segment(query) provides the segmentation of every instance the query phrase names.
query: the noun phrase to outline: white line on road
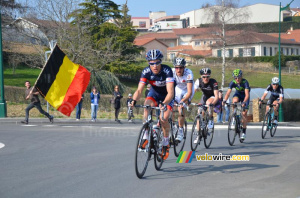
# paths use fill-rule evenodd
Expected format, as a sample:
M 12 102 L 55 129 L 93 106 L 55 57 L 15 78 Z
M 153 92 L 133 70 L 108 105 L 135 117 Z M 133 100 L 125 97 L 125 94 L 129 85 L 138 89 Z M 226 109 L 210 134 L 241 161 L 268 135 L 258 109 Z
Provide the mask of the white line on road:
M 298 129 L 299 131 L 300 127 L 295 127 L 283 126 L 279 126 L 276 128 L 281 129 Z M 228 126 L 217 125 L 216 124 L 215 129 L 228 129 Z M 248 129 L 260 129 L 263 127 L 261 126 L 247 126 Z M 192 126 L 188 126 L 188 129 L 192 129 Z
M 6 145 L 0 142 L 0 149 L 4 147 Z

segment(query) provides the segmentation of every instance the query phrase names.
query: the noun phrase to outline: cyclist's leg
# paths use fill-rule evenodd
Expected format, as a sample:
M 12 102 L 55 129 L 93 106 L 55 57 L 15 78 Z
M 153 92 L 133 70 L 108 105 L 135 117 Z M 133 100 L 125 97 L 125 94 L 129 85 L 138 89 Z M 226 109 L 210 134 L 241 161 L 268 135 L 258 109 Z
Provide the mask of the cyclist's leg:
M 200 101 L 201 104 L 206 104 L 207 98 L 205 95 L 203 95 Z M 200 131 L 200 124 L 198 120 L 197 125 L 197 130 Z M 204 110 L 202 113 L 202 118 L 204 115 Z M 198 109 L 198 114 L 200 114 L 199 110 Z
M 274 114 L 277 118 L 278 114 L 278 107 L 276 106 L 274 106 Z M 280 99 L 277 99 L 273 101 L 273 105 L 277 105 L 279 100 Z
M 245 109 L 246 110 L 242 111 L 242 115 L 243 129 L 243 133 L 246 134 L 246 130 L 248 121 L 247 114 L 249 107 L 250 99 L 250 97 L 246 103 Z M 244 101 L 244 97 L 246 96 L 241 96 L 240 101 Z
M 213 119 L 213 108 L 214 107 L 210 106 L 208 107 L 208 111 L 210 119 Z M 211 97 L 207 99 L 206 104 L 207 105 L 212 103 L 215 97 L 213 96 L 211 96 Z

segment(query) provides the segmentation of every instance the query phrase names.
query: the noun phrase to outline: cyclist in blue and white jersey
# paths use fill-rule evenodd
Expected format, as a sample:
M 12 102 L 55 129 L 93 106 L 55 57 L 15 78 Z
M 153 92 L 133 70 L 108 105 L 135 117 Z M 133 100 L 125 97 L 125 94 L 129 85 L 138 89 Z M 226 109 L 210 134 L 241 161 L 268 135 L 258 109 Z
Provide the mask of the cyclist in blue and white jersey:
M 261 101 L 264 100 L 268 93 L 269 92 L 271 92 L 271 96 L 270 96 L 268 101 L 267 104 L 271 104 L 276 105 L 274 109 L 274 123 L 277 124 L 278 124 L 278 111 L 279 105 L 283 102 L 284 96 L 284 88 L 280 85 L 280 80 L 278 77 L 274 77 L 271 81 L 271 84 L 269 84 L 259 102 L 260 106 L 261 105 Z M 269 106 L 266 106 L 266 112 L 268 112 L 269 108 Z
M 185 59 L 183 58 L 175 58 L 173 62 L 174 68 L 171 70 L 173 70 L 173 74 L 175 81 L 175 102 L 178 104 L 183 104 L 180 106 L 178 106 L 178 110 L 180 113 L 180 109 L 183 113 L 183 116 L 179 115 L 178 116 L 179 132 L 176 138 L 177 141 L 181 142 L 183 138 L 183 127 L 185 119 L 184 114 L 185 116 L 184 108 L 182 107 L 186 107 L 191 101 L 193 97 L 194 93 L 194 89 L 193 72 L 189 69 L 185 67 L 186 63 Z
M 233 96 L 232 101 L 233 103 L 237 102 L 241 102 L 244 109 L 244 110 L 242 113 L 243 130 L 242 134 L 240 138 L 243 140 L 246 138 L 247 117 L 247 113 L 249 108 L 250 96 L 250 91 L 251 89 L 247 80 L 243 78 L 242 74 L 242 70 L 238 69 L 237 69 L 233 71 L 232 75 L 234 79 L 229 83 L 229 87 L 225 96 L 223 100 L 223 106 L 227 100 L 228 99 L 233 88 L 237 89 L 236 90 L 235 94 Z
M 136 91 L 133 96 L 133 100 L 132 105 L 134 106 L 137 100 L 141 98 L 143 90 L 148 81 L 151 85 L 151 88 L 149 92 L 145 101 L 144 105 L 157 106 L 160 101 L 162 102 L 162 106 L 160 103 L 161 111 L 164 111 L 164 119 L 160 120 L 164 136 L 163 141 L 163 153 L 165 153 L 164 159 L 167 159 L 169 155 L 169 135 L 170 125 L 168 119 L 171 114 L 174 102 L 174 81 L 172 69 L 168 65 L 161 64 L 163 55 L 159 50 L 155 49 L 148 51 L 146 55 L 146 59 L 150 65 L 143 69 L 138 87 Z M 148 116 L 148 112 L 145 108 L 144 113 L 144 120 L 145 122 Z M 144 140 L 145 140 L 143 145 L 147 144 L 148 135 L 149 134 L 145 133 Z

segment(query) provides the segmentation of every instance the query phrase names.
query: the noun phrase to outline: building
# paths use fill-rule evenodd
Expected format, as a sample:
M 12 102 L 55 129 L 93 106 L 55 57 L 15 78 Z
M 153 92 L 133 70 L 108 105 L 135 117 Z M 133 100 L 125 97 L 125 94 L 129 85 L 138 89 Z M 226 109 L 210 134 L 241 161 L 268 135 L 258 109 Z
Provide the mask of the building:
M 274 56 L 278 51 L 278 35 L 273 35 L 261 33 L 253 32 L 246 32 L 232 37 L 226 41 L 226 46 L 225 57 L 243 57 L 264 56 Z M 300 55 L 300 42 L 296 42 L 295 40 L 285 39 L 281 39 L 281 52 L 285 55 Z M 222 57 L 222 44 L 220 42 L 212 46 L 212 57 Z
M 145 38 L 141 39 L 136 39 L 135 38 L 134 45 L 140 46 L 145 48 L 145 51 L 141 53 L 143 57 L 146 53 L 148 51 L 151 49 L 156 49 L 160 50 L 166 57 L 167 51 L 168 46 L 166 44 L 155 38 Z
M 131 17 L 131 20 L 132 24 L 137 31 L 142 31 L 140 32 L 146 31 L 150 28 L 152 24 L 151 25 L 151 21 L 149 17 Z
M 242 21 L 236 20 L 236 17 L 234 17 L 228 16 L 227 15 L 228 19 L 224 19 L 227 21 L 227 24 L 246 23 L 255 23 L 274 22 L 278 22 L 279 18 L 279 6 L 277 5 L 259 3 L 253 5 L 245 6 L 240 8 L 236 8 L 240 13 L 244 13 L 249 15 Z M 209 10 L 214 8 L 218 8 L 218 6 L 214 6 L 211 8 L 203 8 L 187 12 L 180 15 L 180 20 L 185 20 L 189 21 L 189 27 L 200 27 L 201 24 L 207 24 L 212 23 L 213 19 L 212 20 L 210 12 Z M 291 16 L 291 11 L 286 11 L 286 10 L 281 12 L 281 22 L 285 16 Z M 214 17 L 218 16 L 218 13 L 214 13 Z M 228 18 L 231 17 L 232 21 L 231 19 Z

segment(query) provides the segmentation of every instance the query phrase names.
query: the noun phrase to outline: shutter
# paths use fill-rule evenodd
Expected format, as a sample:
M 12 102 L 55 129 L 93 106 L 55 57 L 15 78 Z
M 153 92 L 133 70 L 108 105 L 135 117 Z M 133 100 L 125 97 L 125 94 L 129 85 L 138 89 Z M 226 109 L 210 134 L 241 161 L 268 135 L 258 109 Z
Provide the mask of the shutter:
M 251 56 L 255 56 L 255 47 L 254 47 L 252 48 L 251 49 Z
M 221 57 L 221 50 L 217 50 L 217 57 Z
M 233 49 L 229 49 L 229 57 L 233 57 Z
M 243 49 L 241 48 L 239 48 L 239 57 L 243 57 Z

